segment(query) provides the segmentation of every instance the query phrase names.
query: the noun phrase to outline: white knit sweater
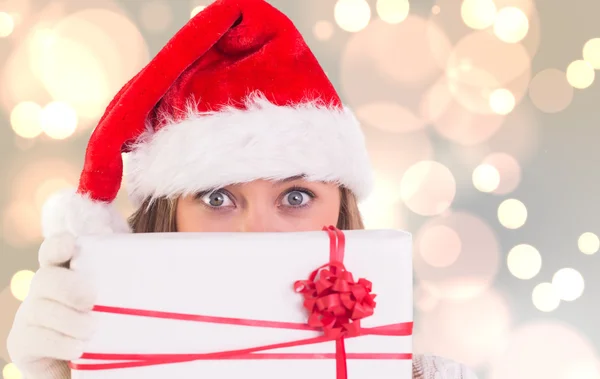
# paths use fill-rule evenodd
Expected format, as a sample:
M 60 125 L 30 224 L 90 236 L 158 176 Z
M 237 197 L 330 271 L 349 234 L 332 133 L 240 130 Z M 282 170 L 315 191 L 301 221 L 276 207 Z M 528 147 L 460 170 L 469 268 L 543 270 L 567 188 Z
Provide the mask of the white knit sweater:
M 413 359 L 413 379 L 477 379 L 476 375 L 465 366 L 451 360 L 440 357 L 429 355 L 415 355 Z M 70 372 L 66 364 L 55 368 L 50 372 L 46 372 L 47 376 L 44 376 L 45 379 L 70 379 Z
M 415 355 L 413 358 L 413 379 L 477 379 L 475 373 L 465 366 L 452 360 L 436 356 L 428 355 Z

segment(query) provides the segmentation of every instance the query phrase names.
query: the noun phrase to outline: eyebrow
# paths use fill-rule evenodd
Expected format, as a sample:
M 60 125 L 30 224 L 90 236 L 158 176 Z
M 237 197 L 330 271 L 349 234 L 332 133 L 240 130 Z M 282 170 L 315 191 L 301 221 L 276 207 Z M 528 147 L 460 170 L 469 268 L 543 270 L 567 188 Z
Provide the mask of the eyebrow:
M 304 175 L 297 175 L 295 176 L 290 177 L 277 181 L 280 183 L 286 183 L 292 181 L 303 179 L 306 176 Z

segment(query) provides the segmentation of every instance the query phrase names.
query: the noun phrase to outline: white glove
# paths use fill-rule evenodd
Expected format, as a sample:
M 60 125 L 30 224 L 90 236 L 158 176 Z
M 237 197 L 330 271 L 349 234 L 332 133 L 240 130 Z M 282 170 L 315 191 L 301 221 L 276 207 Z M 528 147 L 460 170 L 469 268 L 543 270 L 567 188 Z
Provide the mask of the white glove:
M 83 351 L 82 343 L 94 333 L 94 320 L 90 312 L 95 300 L 95 292 L 92 285 L 82 275 L 66 268 L 76 250 L 75 238 L 69 234 L 64 234 L 46 239 L 42 244 L 39 251 L 40 267 L 32 281 L 28 296 L 17 311 L 13 325 L 8 337 L 8 351 L 11 359 L 26 379 L 69 379 L 71 376 L 67 361 L 79 358 Z

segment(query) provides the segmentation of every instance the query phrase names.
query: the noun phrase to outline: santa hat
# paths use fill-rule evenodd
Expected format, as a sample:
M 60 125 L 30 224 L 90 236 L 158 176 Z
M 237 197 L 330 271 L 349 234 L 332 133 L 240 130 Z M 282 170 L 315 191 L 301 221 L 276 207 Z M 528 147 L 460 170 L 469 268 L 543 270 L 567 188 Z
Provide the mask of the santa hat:
M 122 153 L 126 153 L 125 181 L 130 198 L 137 207 L 147 198 L 174 197 L 258 179 L 278 180 L 303 174 L 306 180 L 335 182 L 349 189 L 361 200 L 367 196 L 372 186 L 372 174 L 361 128 L 352 111 L 345 106 L 299 32 L 287 17 L 263 0 L 217 0 L 189 21 L 168 43 L 149 64 L 122 88 L 110 104 L 92 135 L 87 148 L 84 165 L 77 190 L 62 194 L 49 202 L 43 213 L 43 229 L 45 237 L 66 231 L 76 235 L 126 232 L 130 229 L 113 204 L 123 179 Z

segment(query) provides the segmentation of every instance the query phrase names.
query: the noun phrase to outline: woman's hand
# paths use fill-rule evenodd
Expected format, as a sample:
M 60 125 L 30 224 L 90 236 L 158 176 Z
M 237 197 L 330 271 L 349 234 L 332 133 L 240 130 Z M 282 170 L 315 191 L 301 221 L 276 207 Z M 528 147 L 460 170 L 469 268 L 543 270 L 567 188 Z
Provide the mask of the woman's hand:
M 93 334 L 94 322 L 91 312 L 95 299 L 95 290 L 82 274 L 69 270 L 69 263 L 76 251 L 75 238 L 69 234 L 64 234 L 46 239 L 42 244 L 39 251 L 39 259 L 40 267 L 32 280 L 28 296 L 21 305 L 16 314 L 13 325 L 8 337 L 8 350 L 12 360 L 27 379 L 63 379 L 71 377 L 67 361 L 79 358 L 83 350 L 83 342 Z

